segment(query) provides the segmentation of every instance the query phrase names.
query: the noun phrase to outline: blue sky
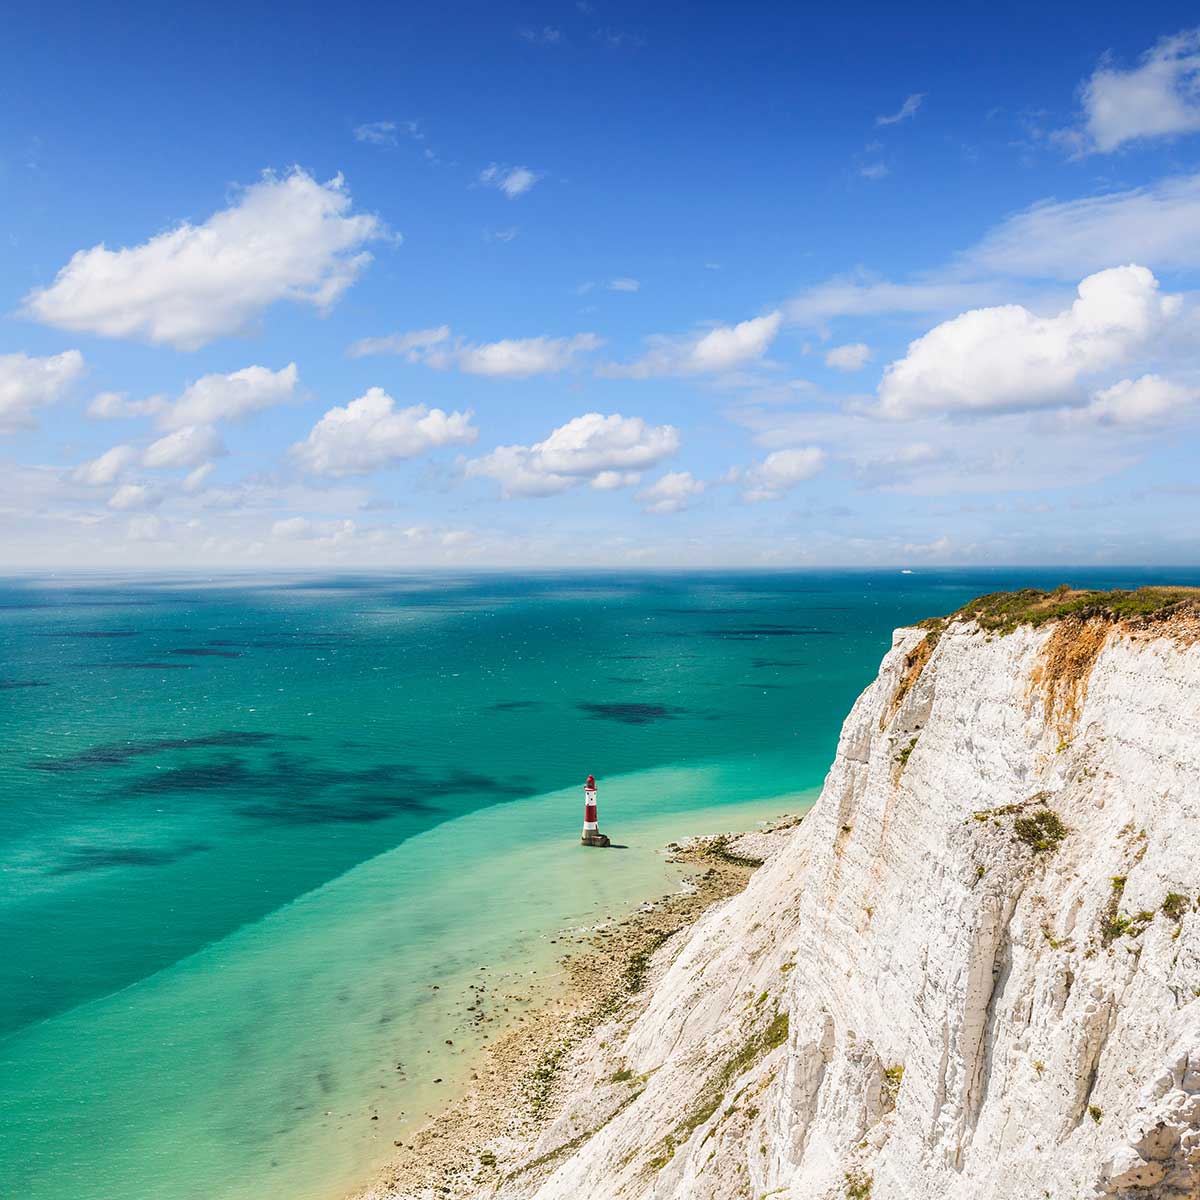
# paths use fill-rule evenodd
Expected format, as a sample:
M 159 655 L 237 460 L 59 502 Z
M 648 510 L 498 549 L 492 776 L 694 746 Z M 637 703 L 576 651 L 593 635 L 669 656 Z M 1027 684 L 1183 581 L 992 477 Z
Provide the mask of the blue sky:
M 0 318 L 0 524 L 10 566 L 807 565 L 1200 561 L 1196 278 L 1200 265 L 1200 35 L 1185 5 L 633 5 L 557 4 L 123 6 L 12 6 L 3 48 L 0 190 L 5 296 Z

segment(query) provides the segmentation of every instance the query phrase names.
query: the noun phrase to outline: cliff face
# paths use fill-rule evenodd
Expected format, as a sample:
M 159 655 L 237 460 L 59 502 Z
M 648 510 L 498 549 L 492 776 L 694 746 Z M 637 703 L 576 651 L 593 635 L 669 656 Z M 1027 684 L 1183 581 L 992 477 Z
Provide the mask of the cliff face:
M 1081 618 L 989 634 L 971 620 L 953 621 L 939 634 L 904 628 L 847 720 L 819 802 L 743 893 L 705 915 L 662 971 L 634 1023 L 603 1031 L 574 1075 L 563 1114 L 535 1148 L 540 1165 L 511 1175 L 500 1193 L 549 1200 L 736 1197 L 967 1198 L 1197 1197 L 1200 1191 L 1200 651 L 1195 617 L 1187 616 L 1142 626 Z

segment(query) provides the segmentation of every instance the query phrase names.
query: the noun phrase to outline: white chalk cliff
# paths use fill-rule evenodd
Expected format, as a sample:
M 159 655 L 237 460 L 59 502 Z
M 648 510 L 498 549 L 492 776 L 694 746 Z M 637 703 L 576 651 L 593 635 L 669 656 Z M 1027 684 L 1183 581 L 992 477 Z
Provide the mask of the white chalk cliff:
M 1200 618 L 1186 613 L 1173 620 L 1130 625 L 1098 617 L 990 633 L 963 618 L 927 640 L 925 629 L 904 628 L 848 717 L 819 802 L 739 895 L 708 912 L 677 947 L 668 943 L 637 1019 L 602 1029 L 571 1070 L 561 1114 L 497 1194 L 551 1200 L 725 1200 L 732 1197 L 1013 1200 L 1200 1197 Z

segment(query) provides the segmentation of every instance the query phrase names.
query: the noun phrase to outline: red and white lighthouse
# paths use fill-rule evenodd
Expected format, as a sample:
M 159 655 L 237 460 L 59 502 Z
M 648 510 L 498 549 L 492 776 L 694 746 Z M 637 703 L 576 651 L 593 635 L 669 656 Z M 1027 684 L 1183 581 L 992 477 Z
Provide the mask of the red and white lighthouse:
M 609 838 L 599 832 L 598 823 L 597 792 L 594 776 L 589 774 L 586 780 L 584 791 L 585 803 L 584 820 L 581 841 L 583 845 L 607 847 L 611 844 Z

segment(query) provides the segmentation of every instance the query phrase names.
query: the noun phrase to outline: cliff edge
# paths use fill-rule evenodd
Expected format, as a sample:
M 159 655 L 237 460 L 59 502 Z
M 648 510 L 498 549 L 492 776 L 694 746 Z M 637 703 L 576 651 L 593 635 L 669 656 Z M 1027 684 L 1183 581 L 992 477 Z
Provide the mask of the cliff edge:
M 1102 594 L 1060 591 L 985 597 L 948 618 L 897 631 L 878 674 L 849 713 L 819 802 L 741 893 L 705 914 L 679 947 L 664 946 L 639 1012 L 598 1031 L 561 1084 L 559 1117 L 484 1192 L 543 1200 L 790 1198 L 794 1200 L 1179 1198 L 1200 1196 L 1200 603 L 1184 590 Z

